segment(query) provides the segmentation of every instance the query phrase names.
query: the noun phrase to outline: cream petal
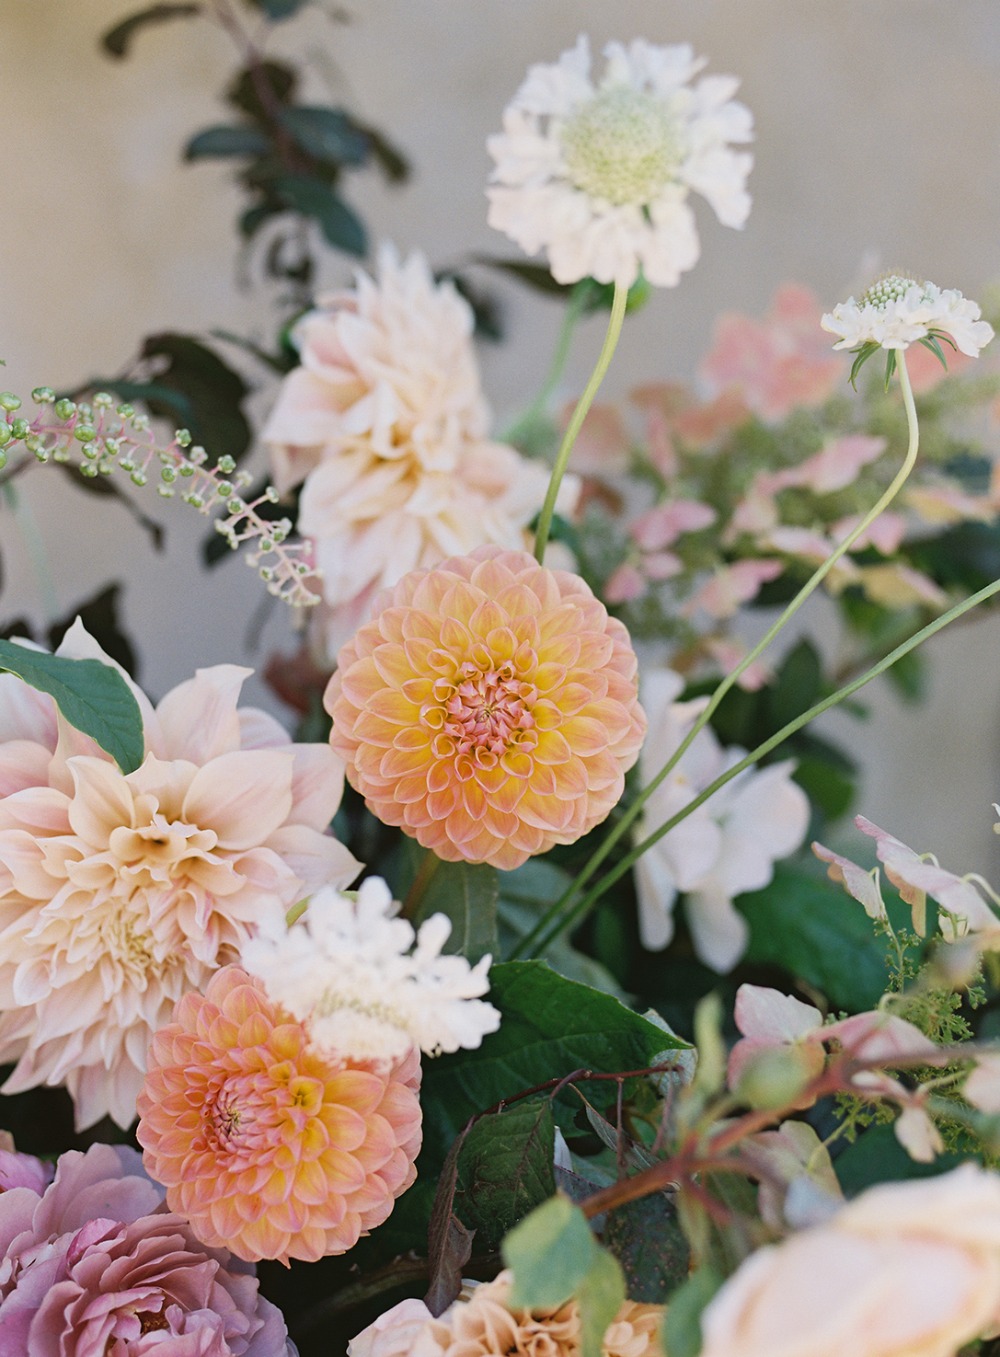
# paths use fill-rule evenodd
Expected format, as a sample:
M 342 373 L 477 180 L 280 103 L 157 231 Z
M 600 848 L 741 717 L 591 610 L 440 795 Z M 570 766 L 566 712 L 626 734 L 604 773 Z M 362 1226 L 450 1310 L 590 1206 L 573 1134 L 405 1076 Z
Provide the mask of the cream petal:
M 240 723 L 237 706 L 243 683 L 254 671 L 240 666 L 224 664 L 196 671 L 195 677 L 182 683 L 170 691 L 157 706 L 156 713 L 162 738 L 163 758 L 184 759 L 201 766 L 219 755 L 240 748 Z
M 186 822 L 214 829 L 222 848 L 237 851 L 249 849 L 264 842 L 288 817 L 292 807 L 293 756 L 289 752 L 267 751 L 237 751 L 221 755 L 196 773 L 184 798 L 183 815 Z
M 106 847 L 111 832 L 116 827 L 134 825 L 134 802 L 130 786 L 114 764 L 96 758 L 76 757 L 69 764 L 75 788 L 75 794 L 69 806 L 69 821 L 74 832 L 89 845 L 100 849 Z

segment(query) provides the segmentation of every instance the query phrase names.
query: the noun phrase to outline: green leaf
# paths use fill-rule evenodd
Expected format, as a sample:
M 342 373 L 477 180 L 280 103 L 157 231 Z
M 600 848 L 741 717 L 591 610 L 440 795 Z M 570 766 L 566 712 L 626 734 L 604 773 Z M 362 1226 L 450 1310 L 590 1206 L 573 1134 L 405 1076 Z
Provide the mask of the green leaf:
M 557 1307 L 579 1292 L 594 1264 L 599 1248 L 583 1211 L 561 1193 L 539 1206 L 507 1235 L 502 1247 L 504 1263 L 513 1270 L 514 1278 L 509 1300 L 511 1309 Z
M 340 165 L 364 165 L 371 150 L 369 139 L 353 122 L 343 110 L 319 106 L 298 105 L 282 110 L 278 119 L 301 149 L 318 160 Z
M 702 1345 L 701 1320 L 702 1313 L 722 1284 L 723 1278 L 710 1267 L 700 1267 L 672 1296 L 666 1314 L 663 1327 L 663 1348 L 672 1357 L 697 1357 Z
M 688 1244 L 679 1223 L 673 1198 L 670 1194 L 661 1192 L 651 1194 L 616 1208 L 607 1214 L 603 1237 L 605 1246 L 615 1255 L 624 1270 L 629 1299 L 646 1303 L 662 1303 L 687 1279 L 690 1258 Z
M 100 747 L 113 757 L 124 774 L 135 771 L 143 761 L 145 750 L 141 712 L 133 693 L 117 669 L 96 659 L 71 659 L 33 650 L 11 641 L 0 640 L 0 669 L 16 675 L 33 688 L 51 695 L 67 722 L 95 740 Z
M 263 12 L 267 18 L 273 22 L 278 22 L 292 17 L 312 0 L 246 0 L 251 7 Z
M 317 221 L 327 242 L 334 247 L 355 256 L 363 256 L 367 250 L 367 235 L 364 225 L 358 217 L 327 184 L 307 175 L 284 175 L 272 179 L 267 187 L 287 208 Z
M 613 1255 L 603 1249 L 599 1249 L 578 1293 L 578 1305 L 581 1323 L 581 1357 L 601 1357 L 604 1337 L 626 1298 L 625 1279 L 620 1265 Z
M 776 730 L 815 704 L 823 695 L 823 677 L 821 660 L 815 647 L 810 641 L 802 639 L 788 654 L 783 661 L 774 682 L 766 690 L 766 700 L 769 721 Z
M 878 1123 L 863 1131 L 854 1143 L 846 1146 L 836 1157 L 834 1164 L 836 1175 L 845 1194 L 850 1197 L 879 1182 L 898 1181 L 936 1176 L 959 1166 L 965 1156 L 952 1152 L 944 1152 L 928 1164 L 913 1160 L 897 1139 L 892 1125 Z
M 142 357 L 156 369 L 155 383 L 177 394 L 172 398 L 148 395 L 144 398 L 152 414 L 176 419 L 176 395 L 180 395 L 188 404 L 189 413 L 185 422 L 195 442 L 205 446 L 213 458 L 227 454 L 238 461 L 246 451 L 251 441 L 251 428 L 241 406 L 249 390 L 243 378 L 206 346 L 190 336 L 172 332 L 164 332 L 147 337 L 143 345 Z
M 246 125 L 218 125 L 206 129 L 192 137 L 185 147 L 184 158 L 188 161 L 204 158 L 231 157 L 257 157 L 268 154 L 272 149 L 272 142 L 259 128 Z
M 496 1251 L 505 1233 L 555 1192 L 554 1157 L 554 1124 L 550 1099 L 546 1098 L 522 1102 L 477 1121 L 467 1135 L 459 1159 L 459 1196 L 457 1207 L 464 1224 L 475 1229 L 479 1246 Z
M 525 1090 L 582 1068 L 608 1073 L 646 1067 L 660 1052 L 685 1046 L 611 996 L 559 976 L 541 961 L 499 963 L 490 970 L 490 1001 L 502 1012 L 500 1030 L 487 1036 L 479 1048 L 442 1056 L 428 1063 L 421 1091 L 428 1162 L 440 1162 L 447 1148 L 469 1118 Z
M 776 965 L 826 995 L 833 1008 L 857 1012 L 873 1008 L 882 996 L 888 979 L 882 942 L 876 936 L 864 911 L 845 896 L 842 889 L 806 864 L 783 864 L 777 866 L 772 884 L 761 891 L 739 896 L 738 907 L 750 925 L 750 941 L 745 960 L 750 963 Z
M 460 954 L 474 964 L 486 953 L 496 957 L 498 951 L 497 924 L 498 872 L 488 864 L 452 863 L 441 862 L 436 869 L 422 898 L 416 917 L 419 922 L 436 913 L 443 913 L 452 921 L 452 929 L 445 951 Z
M 518 260 L 509 260 L 491 256 L 478 255 L 473 258 L 475 263 L 509 275 L 537 291 L 550 296 L 567 296 L 577 284 L 561 284 L 555 280 L 547 266 Z
M 158 3 L 136 13 L 121 21 L 103 34 L 100 40 L 101 45 L 108 54 L 116 58 L 124 58 L 133 37 L 141 28 L 175 18 L 190 17 L 201 13 L 203 6 L 199 3 Z
M 226 97 L 228 103 L 246 113 L 252 118 L 266 124 L 271 114 L 271 104 L 286 105 L 292 100 L 297 82 L 296 70 L 287 64 L 265 60 L 239 72 L 227 90 Z M 267 90 L 269 98 L 262 101 L 260 92 L 262 87 Z

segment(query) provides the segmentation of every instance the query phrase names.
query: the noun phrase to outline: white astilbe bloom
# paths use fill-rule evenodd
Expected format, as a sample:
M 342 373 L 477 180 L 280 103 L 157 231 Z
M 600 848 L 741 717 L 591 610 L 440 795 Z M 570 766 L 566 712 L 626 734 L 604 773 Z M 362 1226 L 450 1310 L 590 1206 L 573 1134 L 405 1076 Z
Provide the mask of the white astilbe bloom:
M 413 1045 L 429 1056 L 480 1046 L 483 1036 L 498 1029 L 501 1016 L 496 1008 L 478 997 L 488 992 L 489 954 L 472 966 L 461 956 L 440 954 L 452 928 L 444 914 L 433 914 L 415 930 L 408 921 L 395 917 L 398 907 L 383 879 L 369 877 L 354 894 L 324 888 L 312 896 L 304 916 L 288 930 L 252 939 L 243 951 L 242 964 L 262 980 L 270 998 L 307 1025 L 312 1041 L 329 1056 L 372 1062 L 381 1068 L 403 1057 Z
M 568 285 L 590 275 L 602 283 L 633 284 L 641 269 L 651 285 L 672 286 L 697 262 L 700 250 L 694 214 L 687 200 L 692 190 L 705 197 L 724 226 L 743 227 L 751 203 L 745 185 L 753 161 L 750 153 L 733 151 L 731 144 L 752 140 L 752 116 L 744 106 L 731 98 L 739 82 L 730 76 L 710 76 L 691 83 L 706 62 L 687 45 L 657 46 L 641 40 L 606 45 L 606 70 L 597 85 L 591 79 L 589 41 L 583 36 L 553 64 L 536 64 L 503 114 L 503 132 L 487 140 L 494 162 L 488 221 L 532 254 L 545 248 L 555 280 Z
M 992 326 L 981 318 L 980 306 L 953 289 L 942 289 L 930 281 L 920 282 L 901 275 L 889 275 L 879 280 L 866 290 L 858 302 L 853 296 L 821 318 L 822 328 L 840 337 L 834 349 L 852 349 L 871 344 L 887 349 L 905 349 L 912 343 L 941 335 L 947 336 L 962 353 L 974 358 L 995 335 Z
M 674 933 L 674 906 L 679 894 L 684 893 L 687 920 L 695 952 L 704 963 L 721 973 L 730 970 L 744 952 L 748 937 L 748 924 L 732 903 L 735 896 L 767 886 L 773 878 L 774 862 L 799 848 L 808 828 L 809 804 L 806 795 L 792 779 L 793 762 L 783 762 L 743 771 L 645 852 L 636 864 L 640 935 L 644 946 L 657 951 L 668 944 Z M 663 825 L 726 770 L 740 761 L 745 751 L 737 747 L 723 748 L 709 726 L 698 734 L 678 765 L 648 799 L 636 835 L 640 840 Z M 665 669 L 642 675 L 640 695 L 649 719 L 648 735 L 639 760 L 643 784 L 650 782 L 687 734 L 703 704 L 676 702 L 684 682 L 675 672 Z

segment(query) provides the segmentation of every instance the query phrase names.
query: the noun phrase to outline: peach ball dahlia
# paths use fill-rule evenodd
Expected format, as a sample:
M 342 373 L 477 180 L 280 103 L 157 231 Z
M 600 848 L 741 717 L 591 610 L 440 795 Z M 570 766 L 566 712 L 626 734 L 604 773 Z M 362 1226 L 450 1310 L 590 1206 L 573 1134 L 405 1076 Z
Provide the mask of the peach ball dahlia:
M 485 862 L 510 870 L 554 845 L 572 843 L 605 818 L 622 793 L 625 772 L 636 760 L 647 722 L 637 700 L 637 662 L 626 631 L 577 575 L 542 567 L 527 553 L 487 546 L 428 571 L 412 571 L 376 600 L 373 617 L 341 651 L 323 702 L 334 720 L 330 743 L 347 763 L 347 776 L 382 822 L 400 827 L 444 860 Z
M 419 1053 L 414 1048 L 382 1074 L 367 1063 L 333 1059 L 312 1045 L 305 1026 L 268 999 L 261 983 L 233 965 L 212 976 L 204 995 L 188 992 L 176 1007 L 175 1020 L 155 1034 L 149 1050 L 149 1071 L 138 1101 L 140 1122 L 137 1133 L 149 1174 L 166 1188 L 167 1206 L 188 1219 L 196 1236 L 206 1245 L 225 1248 L 250 1263 L 267 1258 L 312 1260 L 346 1251 L 390 1214 L 397 1197 L 413 1183 L 421 1136 Z

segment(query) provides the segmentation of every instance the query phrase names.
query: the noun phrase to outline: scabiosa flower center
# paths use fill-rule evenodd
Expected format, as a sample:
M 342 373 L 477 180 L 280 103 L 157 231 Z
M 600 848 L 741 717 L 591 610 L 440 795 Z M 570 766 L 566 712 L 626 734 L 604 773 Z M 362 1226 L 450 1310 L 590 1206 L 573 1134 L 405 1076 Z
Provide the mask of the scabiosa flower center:
M 861 306 L 870 305 L 883 310 L 892 302 L 901 300 L 911 288 L 918 285 L 915 279 L 897 274 L 889 274 L 878 279 L 866 290 L 861 299 Z
M 457 681 L 441 679 L 435 685 L 434 694 L 444 710 L 443 732 L 455 741 L 456 753 L 462 754 L 502 756 L 513 745 L 524 741 L 533 746 L 535 721 L 531 708 L 538 692 L 533 684 L 522 682 L 510 660 L 495 667 L 488 661 L 483 665 L 467 660 L 460 666 Z
M 615 205 L 649 203 L 675 175 L 683 158 L 684 150 L 679 124 L 664 103 L 651 93 L 624 85 L 604 89 L 574 112 L 564 124 L 560 137 L 567 173 L 573 185 L 596 198 L 602 198 Z

